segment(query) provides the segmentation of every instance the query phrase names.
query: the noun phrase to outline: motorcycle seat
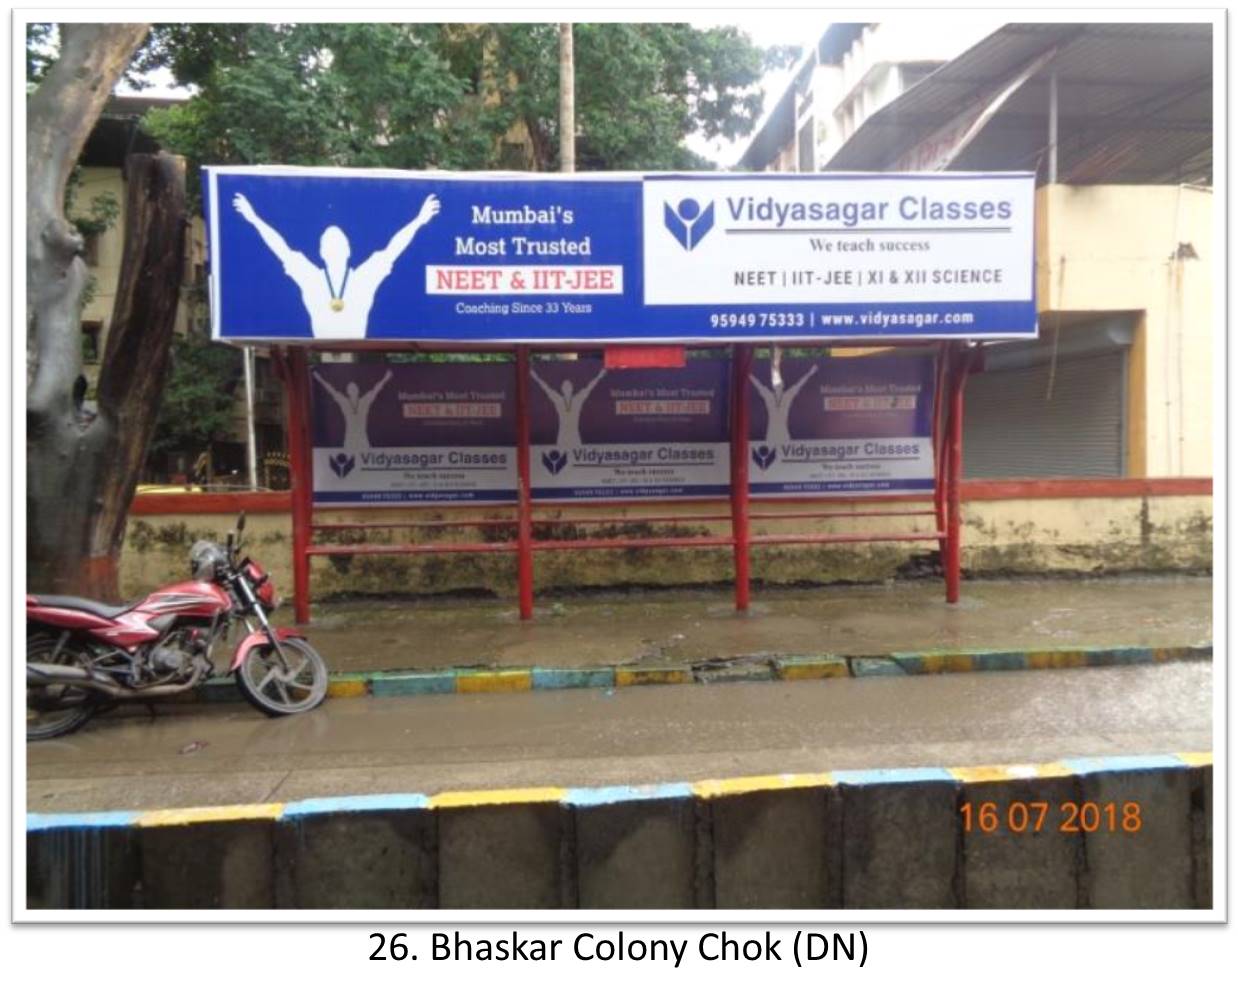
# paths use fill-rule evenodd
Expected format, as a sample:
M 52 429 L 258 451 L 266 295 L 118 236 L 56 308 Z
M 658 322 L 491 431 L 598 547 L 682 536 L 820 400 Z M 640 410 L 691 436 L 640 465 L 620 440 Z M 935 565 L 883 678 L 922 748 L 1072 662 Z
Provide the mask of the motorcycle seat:
M 110 605 L 87 599 L 73 596 L 53 595 L 34 595 L 38 605 L 54 608 L 61 608 L 89 613 L 103 618 L 114 619 L 135 607 L 140 600 L 121 605 Z

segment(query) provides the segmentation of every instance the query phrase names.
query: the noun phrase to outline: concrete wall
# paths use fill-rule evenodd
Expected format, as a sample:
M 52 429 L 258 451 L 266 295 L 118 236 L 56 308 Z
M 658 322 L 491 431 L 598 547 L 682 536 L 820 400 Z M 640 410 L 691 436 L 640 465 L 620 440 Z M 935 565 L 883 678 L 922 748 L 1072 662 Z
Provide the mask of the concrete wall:
M 1038 298 L 1042 331 L 1051 327 L 1050 311 L 1079 316 L 1083 313 L 1127 311 L 1143 314 L 1131 356 L 1128 473 L 1133 477 L 1207 476 L 1212 474 L 1212 360 L 1220 317 L 1213 314 L 1213 191 L 1185 186 L 1080 186 L 1052 185 L 1037 190 L 1037 238 Z
M 309 800 L 297 803 L 135 813 L 30 815 L 27 824 L 27 905 L 31 908 L 586 908 L 835 909 L 840 908 L 1211 909 L 1211 754 L 1125 758 L 1080 758 L 1045 764 L 973 768 L 842 771 L 643 786 L 571 789 L 550 788 Z
M 1091 573 L 1126 571 L 1210 570 L 1212 554 L 1211 497 L 1207 495 L 1150 496 L 967 501 L 964 506 L 963 565 L 974 574 L 1022 574 L 1055 571 Z M 313 595 L 316 599 L 337 595 L 487 591 L 506 596 L 515 592 L 515 558 L 509 554 L 469 554 L 439 557 L 387 556 L 312 558 Z M 550 551 L 535 555 L 535 582 L 540 590 L 633 584 L 657 586 L 727 582 L 733 577 L 730 549 L 666 549 L 615 551 Z M 855 581 L 876 582 L 923 569 L 924 558 L 935 556 L 935 544 L 871 544 L 753 548 L 753 578 L 768 583 Z M 131 515 L 121 562 L 122 593 L 128 598 L 186 576 L 188 546 L 198 537 L 221 539 L 235 523 L 235 513 L 183 515 Z M 247 527 L 248 551 L 272 573 L 282 594 L 291 595 L 291 521 L 289 513 L 250 513 Z M 931 527 L 932 518 L 895 516 L 878 519 L 760 521 L 753 524 L 754 535 L 780 532 L 917 531 Z M 601 529 L 630 536 L 729 534 L 729 522 L 670 524 L 634 523 Z M 385 508 L 320 514 L 321 521 L 390 521 L 404 517 L 478 518 L 478 509 L 429 513 Z M 388 543 L 428 538 L 425 530 L 385 529 L 331 533 L 332 541 Z M 469 527 L 432 533 L 443 540 L 504 539 L 512 532 Z M 725 512 L 725 506 L 649 506 L 630 510 L 635 515 Z M 586 511 L 539 509 L 538 515 L 585 515 Z M 576 535 L 569 526 L 552 531 L 556 538 Z M 509 510 L 495 509 L 495 518 L 509 518 Z

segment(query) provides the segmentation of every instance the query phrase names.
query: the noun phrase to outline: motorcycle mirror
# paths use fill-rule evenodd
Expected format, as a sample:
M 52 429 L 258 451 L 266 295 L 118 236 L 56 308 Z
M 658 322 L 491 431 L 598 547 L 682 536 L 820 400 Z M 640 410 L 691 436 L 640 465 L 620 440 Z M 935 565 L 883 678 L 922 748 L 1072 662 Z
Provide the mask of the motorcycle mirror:
M 234 548 L 234 534 L 230 530 L 227 534 L 226 543 L 226 550 L 229 555 L 230 556 Z
M 246 513 L 243 509 L 239 515 L 236 528 L 238 536 L 243 532 L 246 521 Z

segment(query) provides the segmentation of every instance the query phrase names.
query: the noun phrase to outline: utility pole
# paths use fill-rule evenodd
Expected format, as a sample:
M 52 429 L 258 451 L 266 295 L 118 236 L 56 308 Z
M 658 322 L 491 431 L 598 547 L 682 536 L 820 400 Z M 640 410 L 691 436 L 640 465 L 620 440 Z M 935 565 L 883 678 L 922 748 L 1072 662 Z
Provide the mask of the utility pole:
M 575 172 L 575 134 L 573 29 L 571 23 L 563 23 L 559 25 L 560 83 L 560 108 L 559 117 L 560 139 L 560 172 L 569 173 Z
M 248 478 L 250 491 L 258 490 L 258 477 L 254 403 L 254 359 L 252 347 L 247 346 L 242 348 L 245 395 Z

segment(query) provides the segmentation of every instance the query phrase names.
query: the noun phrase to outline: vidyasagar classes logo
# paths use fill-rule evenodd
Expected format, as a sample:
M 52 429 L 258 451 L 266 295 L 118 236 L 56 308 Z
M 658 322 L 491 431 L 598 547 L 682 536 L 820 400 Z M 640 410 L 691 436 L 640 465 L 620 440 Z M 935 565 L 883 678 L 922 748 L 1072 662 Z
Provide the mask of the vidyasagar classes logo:
M 542 463 L 551 475 L 557 475 L 566 467 L 568 460 L 567 454 L 555 449 L 547 452 L 542 455 Z
M 761 470 L 768 470 L 770 466 L 774 463 L 777 457 L 777 453 L 775 448 L 769 445 L 761 444 L 752 448 L 752 459 Z
M 669 203 L 664 204 L 664 223 L 666 228 L 685 250 L 692 251 L 712 229 L 714 224 L 714 206 L 712 200 L 702 209 L 699 203 L 693 198 L 684 198 L 674 207 Z
M 341 452 L 333 455 L 328 459 L 328 463 L 333 472 L 341 479 L 349 475 L 355 467 L 355 458 L 351 455 L 345 452 Z

